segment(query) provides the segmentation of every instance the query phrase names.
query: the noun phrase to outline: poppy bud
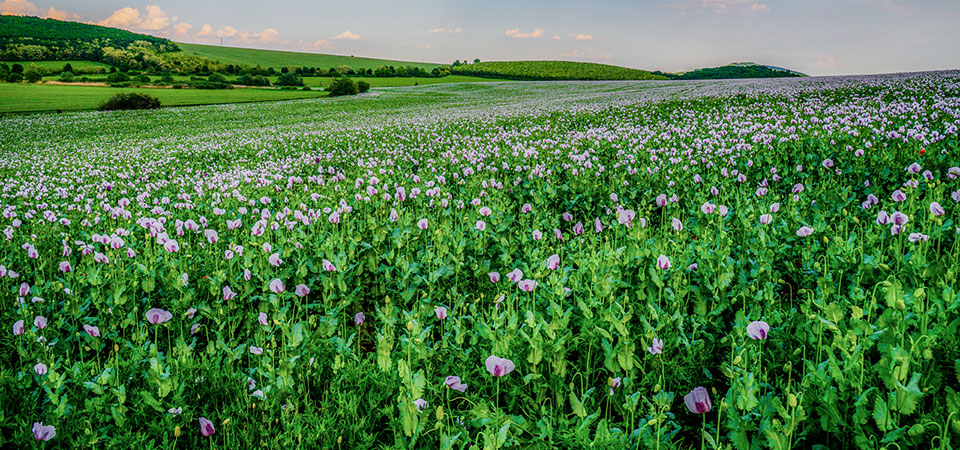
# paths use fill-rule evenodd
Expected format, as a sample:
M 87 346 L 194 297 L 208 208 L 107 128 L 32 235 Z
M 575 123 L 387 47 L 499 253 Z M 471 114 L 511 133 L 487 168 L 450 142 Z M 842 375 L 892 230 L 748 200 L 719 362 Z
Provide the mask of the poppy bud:
M 174 435 L 177 439 L 178 438 L 181 436 L 181 430 L 180 426 L 176 426 L 174 430 Z
M 925 430 L 922 424 L 916 424 L 910 428 L 908 432 L 908 435 L 912 437 L 917 437 L 923 435 Z
M 923 352 L 923 357 L 925 360 L 929 360 L 933 359 L 933 355 L 931 350 L 930 348 L 926 348 Z
M 342 444 L 343 440 L 342 435 L 339 435 L 337 441 L 338 445 Z
M 900 312 L 905 311 L 905 302 L 902 300 L 904 299 L 897 299 L 896 304 L 896 306 L 897 310 L 902 311 Z
M 797 406 L 797 398 L 793 393 L 789 393 L 787 397 L 787 403 L 789 407 L 793 408 Z

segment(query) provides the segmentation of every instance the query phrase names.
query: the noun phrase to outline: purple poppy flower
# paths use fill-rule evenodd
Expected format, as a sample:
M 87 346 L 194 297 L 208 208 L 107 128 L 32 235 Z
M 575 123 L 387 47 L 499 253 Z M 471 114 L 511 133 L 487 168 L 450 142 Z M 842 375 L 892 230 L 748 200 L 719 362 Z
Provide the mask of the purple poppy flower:
M 518 282 L 518 287 L 523 291 L 528 292 L 532 292 L 537 287 L 537 283 L 535 280 L 525 279 Z
M 532 236 L 534 240 L 538 241 L 542 239 L 542 232 L 539 230 L 535 230 L 532 232 Z
M 30 292 L 30 285 L 25 282 L 24 282 L 20 284 L 19 291 L 19 295 L 22 296 L 27 296 Z
M 251 345 L 250 347 L 249 345 L 249 352 L 254 355 L 259 355 L 263 353 L 263 348 Z
M 659 194 L 656 198 L 655 202 L 658 207 L 662 207 L 666 205 L 667 203 L 667 198 L 665 194 Z
M 653 338 L 651 345 L 647 349 L 651 354 L 656 355 L 662 353 L 663 345 L 663 341 L 657 338 Z
M 212 422 L 204 417 L 201 417 L 197 420 L 199 421 L 201 434 L 204 437 L 208 437 L 214 434 L 216 430 Z
M 708 391 L 702 387 L 698 387 L 694 389 L 684 397 L 684 403 L 693 414 L 703 414 L 709 412 L 712 408 L 712 403 Z
M 486 207 L 481 207 L 479 210 L 480 215 L 484 217 L 488 217 L 492 214 L 492 210 L 490 208 Z
M 276 294 L 279 294 L 285 291 L 285 287 L 282 281 L 278 279 L 275 279 L 270 282 L 269 286 L 270 290 Z
M 557 254 L 553 254 L 547 258 L 546 264 L 548 269 L 553 270 L 557 270 L 559 267 L 560 263 L 560 259 L 558 255 Z
M 555 238 L 558 240 L 563 240 L 563 236 L 561 230 L 560 230 L 556 228 L 554 230 Z
M 83 328 L 86 333 L 92 337 L 100 337 L 101 335 L 99 328 L 95 326 L 87 325 L 83 325 Z
M 901 191 L 902 190 L 896 189 L 891 195 L 892 200 L 896 202 L 902 202 L 906 200 L 906 194 Z
M 532 207 L 530 203 L 524 203 L 526 204 L 522 205 L 521 210 L 522 213 L 528 213 L 532 211 Z
M 514 269 L 514 270 L 508 273 L 507 276 L 508 279 L 513 282 L 518 282 L 522 279 L 523 275 L 523 272 L 519 269 Z
M 515 365 L 510 359 L 502 358 L 492 355 L 486 359 L 485 364 L 486 370 L 496 377 L 501 377 L 510 373 L 515 369 Z
M 199 323 L 193 324 L 190 329 L 190 331 L 191 335 L 196 334 L 201 325 Z
M 232 290 L 229 285 L 225 285 L 222 290 L 223 300 L 227 301 L 233 299 L 237 294 L 233 291 Z
M 456 390 L 462 393 L 467 389 L 468 385 L 464 383 L 462 383 L 460 377 L 456 376 L 448 376 L 445 380 L 444 384 L 449 388 Z
M 325 271 L 332 272 L 337 270 L 336 266 L 328 260 L 323 258 L 322 262 L 322 266 Z
M 261 311 L 258 315 L 258 320 L 257 318 L 258 323 L 264 326 L 268 326 L 268 317 L 266 313 Z
M 672 221 L 672 226 L 674 230 L 678 232 L 683 230 L 683 226 L 682 221 L 681 221 L 677 218 L 673 218 Z
M 37 328 L 41 330 L 46 328 L 47 326 L 47 320 L 45 317 L 41 316 L 36 316 L 33 323 Z
M 811 235 L 814 231 L 814 229 L 810 227 L 806 226 L 802 226 L 797 230 L 796 235 L 799 237 L 806 237 Z
M 617 216 L 618 223 L 622 224 L 629 228 L 632 224 L 633 219 L 637 216 L 634 210 L 625 209 L 618 211 Z
M 34 370 L 38 376 L 42 376 L 47 373 L 47 366 L 42 363 L 38 363 L 34 366 Z
M 656 262 L 657 267 L 662 270 L 667 270 L 671 268 L 671 263 L 666 255 L 661 254 L 658 258 Z
M 14 322 L 12 329 L 13 330 L 13 334 L 16 336 L 24 334 L 25 330 L 25 324 L 24 320 L 21 320 Z
M 180 248 L 178 242 L 175 240 L 171 239 L 166 241 L 163 245 L 164 249 L 168 252 L 173 253 L 178 252 Z
M 762 321 L 754 321 L 747 325 L 747 333 L 750 338 L 757 340 L 763 340 L 767 338 L 770 326 L 766 322 Z
M 713 213 L 716 208 L 716 206 L 708 202 L 706 202 L 701 205 L 701 211 L 705 214 L 709 214 Z
M 283 261 L 280 257 L 279 253 L 273 253 L 268 257 L 268 261 L 271 265 L 275 266 L 279 266 L 281 265 Z
M 594 227 L 595 233 L 601 233 L 603 230 L 603 225 L 598 216 L 596 219 L 595 217 Z
M 444 306 L 439 306 L 434 309 L 434 311 L 436 316 L 438 320 L 442 320 L 446 318 L 447 316 L 447 310 Z
M 936 216 L 943 216 L 945 213 L 945 209 L 937 202 L 932 202 L 929 207 L 930 211 Z
M 33 424 L 32 430 L 34 438 L 42 441 L 48 441 L 56 436 L 56 430 L 54 426 L 50 425 L 44 426 L 42 422 L 38 422 Z
M 908 237 L 909 242 L 914 243 L 922 241 L 927 241 L 929 238 L 929 236 L 918 232 L 914 233 L 911 233 Z
M 488 275 L 492 283 L 496 283 L 499 282 L 500 278 L 500 273 L 498 272 L 489 272 Z
M 295 293 L 297 296 L 304 297 L 308 295 L 310 293 L 310 289 L 304 284 L 300 284 L 295 287 Z
M 418 412 L 422 412 L 423 409 L 427 406 L 428 402 L 421 398 L 414 400 L 414 404 L 417 408 Z
M 354 320 L 356 325 L 359 326 L 363 324 L 365 320 L 365 316 L 363 312 L 359 312 L 355 314 Z
M 828 168 L 828 169 L 834 166 L 834 164 L 833 160 L 828 158 L 828 159 L 823 160 L 822 165 L 824 168 Z
M 482 220 L 477 220 L 475 227 L 478 231 L 484 231 L 486 227 L 486 223 Z
M 156 325 L 161 324 L 166 322 L 172 318 L 172 314 L 169 312 L 158 308 L 154 308 L 149 310 L 144 314 L 149 323 Z
M 59 263 L 59 269 L 64 273 L 68 273 L 72 271 L 72 268 L 69 262 L 65 261 L 63 261 Z
M 760 216 L 759 221 L 762 225 L 767 225 L 771 223 L 773 218 L 771 214 L 764 214 Z
M 417 223 L 418 228 L 422 230 L 427 230 L 429 226 L 429 224 L 428 219 L 424 218 L 425 219 L 420 219 Z
M 210 244 L 214 244 L 218 242 L 219 238 L 218 234 L 215 230 L 211 229 L 207 229 L 203 232 L 206 238 Z
M 899 211 L 895 211 L 890 217 L 890 222 L 898 226 L 902 226 L 906 224 L 909 220 L 909 216 Z

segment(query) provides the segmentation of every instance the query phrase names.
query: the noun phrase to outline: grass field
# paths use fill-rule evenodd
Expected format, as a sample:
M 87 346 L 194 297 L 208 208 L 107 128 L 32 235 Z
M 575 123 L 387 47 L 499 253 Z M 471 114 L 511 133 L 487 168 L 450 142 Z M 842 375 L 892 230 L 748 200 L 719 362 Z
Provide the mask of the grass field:
M 29 61 L 17 62 L 27 69 L 31 64 L 32 65 L 54 71 L 60 71 L 68 62 L 76 70 L 97 67 L 101 67 L 109 69 L 110 65 L 105 63 L 79 60 L 72 60 L 68 61 Z M 12 64 L 10 61 L 6 64 Z
M 453 72 L 458 74 L 501 78 L 542 80 L 654 80 L 667 78 L 642 70 L 603 64 L 563 61 L 503 61 L 499 62 L 484 62 L 454 67 Z
M 440 64 L 400 61 L 324 54 L 225 47 L 196 44 L 177 43 L 184 52 L 200 56 L 227 64 L 260 66 L 277 68 L 294 66 L 331 68 L 346 65 L 356 69 L 374 69 L 384 65 L 421 67 L 429 72 Z
M 112 88 L 106 87 L 0 83 L 0 113 L 11 113 L 53 111 L 58 110 L 67 111 L 96 109 L 98 105 L 117 93 L 142 92 L 159 98 L 163 106 L 177 106 L 283 100 L 321 97 L 327 94 L 319 91 L 288 91 L 269 89 L 198 90 L 194 89 L 126 88 Z

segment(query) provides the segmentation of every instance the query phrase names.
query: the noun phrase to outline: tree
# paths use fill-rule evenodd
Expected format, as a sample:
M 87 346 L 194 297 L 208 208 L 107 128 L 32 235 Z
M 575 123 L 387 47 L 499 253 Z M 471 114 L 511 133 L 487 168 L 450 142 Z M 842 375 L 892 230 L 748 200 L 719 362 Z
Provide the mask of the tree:
M 295 74 L 287 72 L 283 74 L 278 78 L 274 84 L 278 86 L 303 86 L 303 82 L 301 78 Z
M 59 76 L 59 80 L 63 82 L 70 82 L 73 80 L 74 76 L 72 72 L 68 71 L 62 71 Z
M 481 62 L 482 61 L 478 58 L 474 59 L 473 63 L 475 63 L 476 64 Z
M 160 107 L 160 100 L 145 94 L 135 93 L 123 93 L 115 95 L 98 107 L 100 111 L 118 110 L 155 109 Z
M 369 91 L 370 85 L 365 81 L 361 81 L 357 82 L 357 88 L 359 93 L 364 93 Z
M 42 80 L 44 73 L 42 69 L 32 65 L 24 72 L 24 78 L 27 82 L 34 83 Z
M 329 96 L 333 97 L 345 95 L 356 95 L 359 91 L 356 82 L 345 76 L 334 79 L 330 87 L 330 92 Z
M 223 75 L 219 73 L 213 73 L 208 77 L 208 81 L 216 83 L 226 83 L 227 81 L 224 75 Z
M 287 67 L 282 67 L 281 70 L 281 74 L 285 74 L 289 73 L 289 68 Z
M 120 72 L 115 72 L 107 75 L 107 83 L 120 83 L 130 81 L 130 77 L 124 73 Z
M 70 63 L 66 63 L 62 69 L 60 73 L 69 72 L 71 73 L 75 71 Z
M 18 63 L 14 63 L 11 67 L 11 72 L 21 74 L 23 74 L 24 70 L 23 66 L 22 65 Z

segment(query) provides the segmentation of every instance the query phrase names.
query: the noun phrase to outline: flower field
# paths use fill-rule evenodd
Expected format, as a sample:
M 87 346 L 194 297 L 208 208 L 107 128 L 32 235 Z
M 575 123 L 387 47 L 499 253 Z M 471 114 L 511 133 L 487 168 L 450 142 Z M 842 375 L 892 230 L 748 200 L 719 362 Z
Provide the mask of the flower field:
M 385 448 L 822 449 L 950 448 L 960 441 L 960 233 L 960 72 L 938 72 L 881 76 L 701 82 L 503 83 L 384 89 L 377 96 L 133 112 L 20 116 L 0 119 L 0 290 L 0 448 Z

